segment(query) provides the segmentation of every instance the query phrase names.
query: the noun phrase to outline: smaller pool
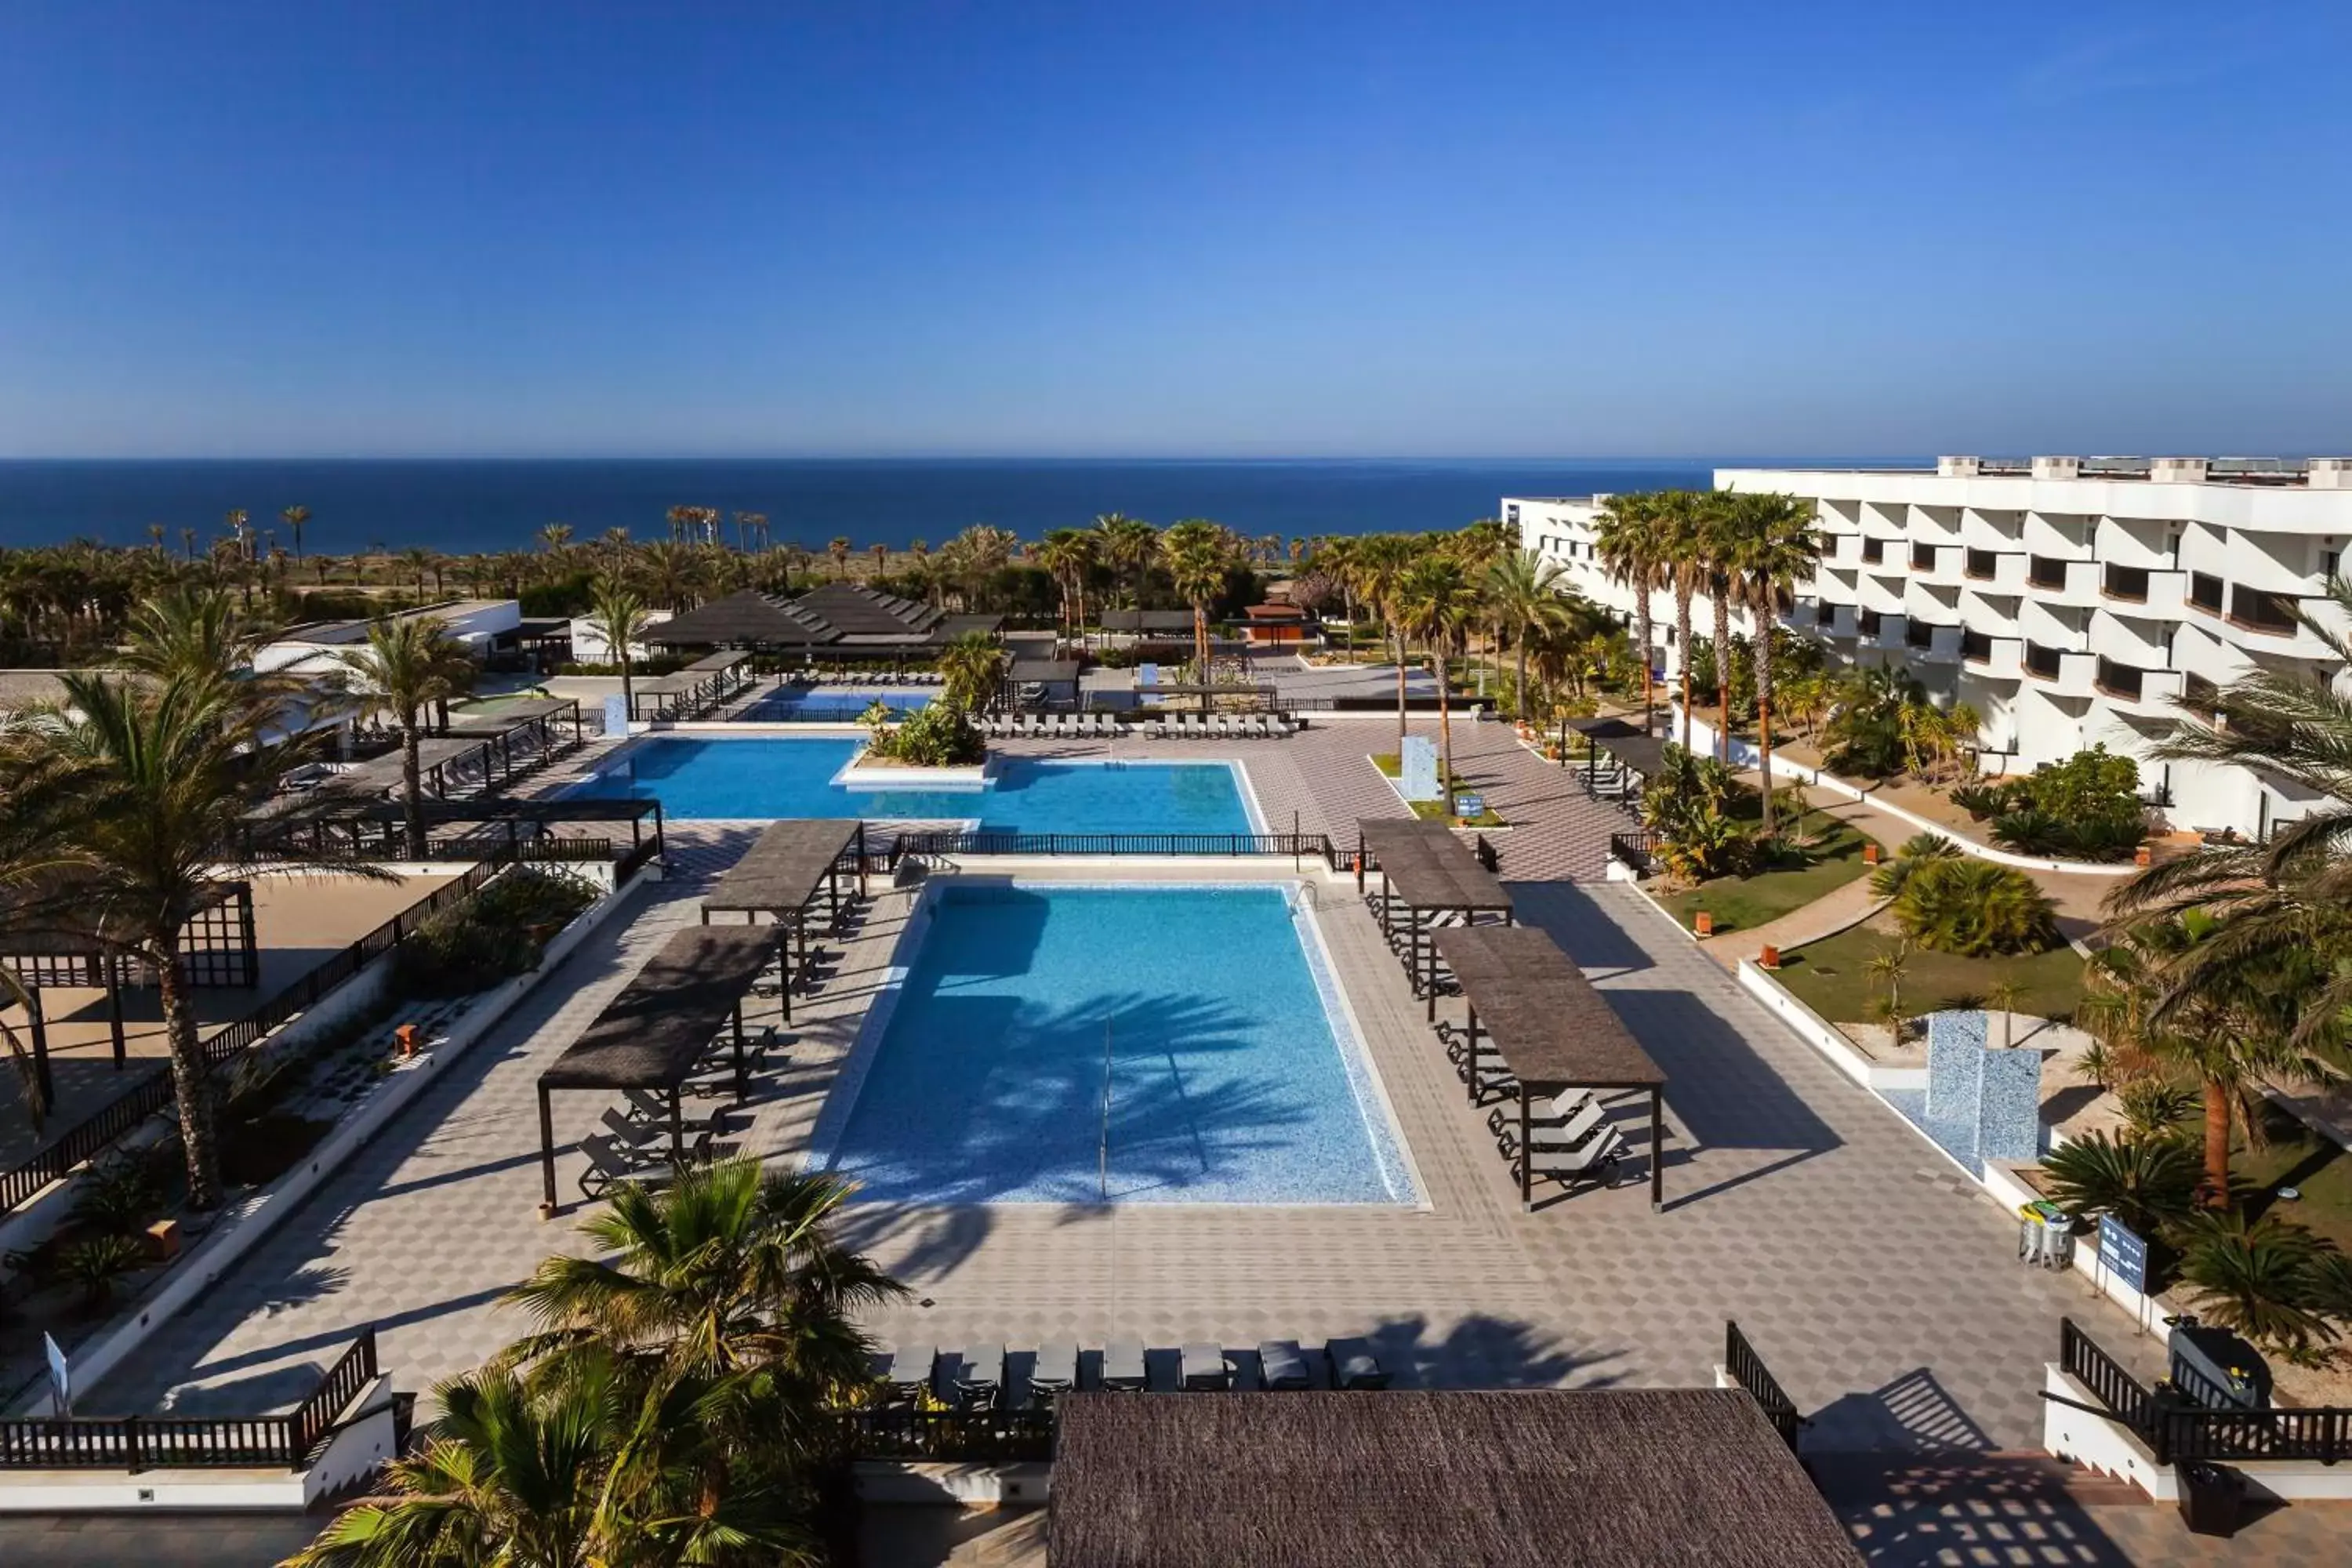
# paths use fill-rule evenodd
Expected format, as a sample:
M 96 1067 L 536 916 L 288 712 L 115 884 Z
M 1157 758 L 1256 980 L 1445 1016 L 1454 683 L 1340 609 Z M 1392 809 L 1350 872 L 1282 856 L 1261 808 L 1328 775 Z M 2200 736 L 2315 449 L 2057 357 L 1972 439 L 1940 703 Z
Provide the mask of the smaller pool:
M 928 706 L 934 700 L 934 692 L 917 690 L 881 690 L 864 692 L 820 689 L 804 691 L 783 690 L 763 698 L 739 714 L 740 721 L 752 722 L 825 722 L 846 723 L 858 721 L 877 700 L 884 704 L 896 718 L 903 719 L 911 712 Z
M 658 735 L 634 740 L 605 760 L 598 775 L 575 793 L 588 797 L 658 798 L 667 816 L 680 820 L 855 816 L 878 820 L 979 820 L 984 830 L 1020 833 L 1244 834 L 1258 831 L 1234 765 L 1226 763 L 1069 762 L 1000 755 L 987 789 L 851 789 L 831 782 L 863 742 L 845 737 L 793 736 L 694 737 Z

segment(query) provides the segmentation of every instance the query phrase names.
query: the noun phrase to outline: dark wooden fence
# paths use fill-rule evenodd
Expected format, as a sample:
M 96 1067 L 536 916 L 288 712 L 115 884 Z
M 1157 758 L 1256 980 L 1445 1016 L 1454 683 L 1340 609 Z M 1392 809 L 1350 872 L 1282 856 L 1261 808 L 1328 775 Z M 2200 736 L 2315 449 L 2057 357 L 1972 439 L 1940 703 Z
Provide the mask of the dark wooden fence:
M 1609 845 L 1611 858 L 1621 861 L 1643 875 L 1650 874 L 1654 865 L 1654 836 L 1646 830 L 1611 833 Z
M 611 858 L 619 847 L 612 840 L 544 838 L 511 845 L 501 840 L 472 847 L 465 854 L 479 861 L 467 872 L 331 957 L 267 1003 L 204 1040 L 201 1047 L 207 1065 L 216 1066 L 247 1050 L 398 945 L 426 916 L 472 894 L 506 866 L 517 860 L 592 861 Z M 0 1215 L 10 1212 L 108 1147 L 142 1121 L 173 1102 L 169 1070 L 161 1069 L 142 1078 L 18 1165 L 0 1173 Z M 658 852 L 658 840 L 646 839 L 622 854 L 614 864 L 616 887 Z
M 927 1411 L 896 1407 L 840 1412 L 838 1417 L 848 1451 L 856 1458 L 1000 1464 L 1049 1460 L 1053 1456 L 1055 1426 L 1050 1409 L 994 1412 Z
M 160 1468 L 300 1468 L 308 1465 L 352 1401 L 378 1375 L 376 1338 L 372 1326 L 346 1351 L 303 1404 L 289 1415 L 202 1417 L 156 1416 L 0 1419 L 0 1469 L 108 1469 L 132 1472 Z
M 1754 1398 L 1793 1452 L 1797 1446 L 1799 1435 L 1806 1423 L 1793 1401 L 1780 1385 L 1735 1321 L 1726 1321 L 1726 1367 L 1736 1382 Z
M 2316 1407 L 2247 1410 L 2207 1408 L 2191 1403 L 2175 1390 L 2144 1386 L 2070 1319 L 2062 1321 L 2061 1367 L 2146 1444 L 2158 1465 L 2195 1461 L 2242 1462 L 2270 1460 L 2334 1464 L 2352 1458 L 2352 1407 Z

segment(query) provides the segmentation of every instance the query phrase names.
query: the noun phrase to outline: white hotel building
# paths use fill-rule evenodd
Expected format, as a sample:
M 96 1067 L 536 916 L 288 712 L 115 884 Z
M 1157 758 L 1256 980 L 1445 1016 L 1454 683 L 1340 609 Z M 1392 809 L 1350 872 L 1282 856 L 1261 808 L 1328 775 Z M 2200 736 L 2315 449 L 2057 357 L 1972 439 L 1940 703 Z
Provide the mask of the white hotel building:
M 2315 605 L 2352 533 L 2352 458 L 2258 459 L 1943 457 L 1935 469 L 1717 469 L 1717 489 L 1789 493 L 1814 502 L 1825 548 L 1819 570 L 1781 618 L 1790 628 L 1826 643 L 1833 664 L 1902 664 L 1940 701 L 1966 700 L 1983 716 L 1983 766 L 1988 773 L 2023 773 L 2098 742 L 2141 758 L 2143 784 L 2176 827 L 2231 828 L 2258 837 L 2310 808 L 2301 792 L 2243 769 L 2147 761 L 2146 744 L 2215 689 L 2258 664 L 2342 676 L 2345 672 L 2288 611 Z M 1589 598 L 1630 618 L 1633 593 L 1610 582 L 1593 551 L 1594 498 L 1504 498 L 1502 513 Z M 1664 667 L 1676 668 L 1671 595 L 1654 594 L 1652 611 Z M 1712 605 L 1694 604 L 1694 635 L 1711 635 Z

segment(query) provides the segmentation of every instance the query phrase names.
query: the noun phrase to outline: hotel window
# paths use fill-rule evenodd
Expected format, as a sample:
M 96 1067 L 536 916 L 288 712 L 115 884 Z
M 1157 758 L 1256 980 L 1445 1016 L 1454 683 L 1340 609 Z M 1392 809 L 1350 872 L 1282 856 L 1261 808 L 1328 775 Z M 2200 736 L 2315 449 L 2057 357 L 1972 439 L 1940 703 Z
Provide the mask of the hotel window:
M 2102 689 L 2111 694 L 2135 700 L 2140 699 L 2143 689 L 2144 675 L 2142 670 L 2101 657 L 2097 659 L 2095 668 L 2095 683 Z
M 2249 628 L 2266 632 L 2289 633 L 2296 627 L 2292 597 L 2286 595 L 2236 585 L 2231 590 L 2230 620 Z
M 2028 673 L 2042 679 L 2056 679 L 2061 669 L 2061 650 L 2029 641 L 2024 647 L 2023 664 Z
M 1964 659 L 1973 662 L 1989 662 L 1991 651 L 1991 638 L 1989 634 L 1972 629 L 1964 629 L 1961 640 L 1961 653 Z
M 2340 552 L 2333 548 L 2321 551 L 2321 574 L 2325 577 L 2334 577 L 2339 574 Z
M 2217 576 L 2201 573 L 2190 573 L 2189 581 L 2188 602 L 2195 608 L 2219 614 L 2223 609 L 2225 588 L 2221 579 Z
M 1996 575 L 1997 557 L 1992 551 L 1971 548 L 1965 552 L 1964 568 L 1968 577 L 1981 580 L 1990 580 Z
M 2137 602 L 2145 602 L 2148 595 L 2150 574 L 2147 570 L 2109 563 L 2105 569 L 2103 594 L 2108 597 Z
M 1816 605 L 1815 622 L 1818 626 L 1832 626 L 1835 622 L 1835 606 L 1827 602 L 1822 602 Z
M 1874 538 L 1866 538 L 1862 541 L 1861 558 L 1864 563 L 1879 563 L 1883 562 L 1885 551 L 1885 541 Z
M 1920 572 L 1932 572 L 1936 565 L 1936 546 L 1926 543 L 1914 543 L 1910 548 L 1910 569 Z
M 2184 675 L 2180 706 L 2211 723 L 2217 716 L 2219 691 L 2215 682 L 2194 673 Z
M 1875 638 L 1880 635 L 1882 621 L 1881 613 L 1874 610 L 1864 609 L 1858 612 L 1856 619 L 1858 630 L 1863 637 Z
M 1516 525 L 1520 521 L 1520 509 L 1517 504 L 1507 506 L 1506 512 L 1506 522 Z
M 2066 563 L 2063 560 L 2036 554 L 2029 556 L 2028 584 L 2039 588 L 2063 589 L 2066 584 Z
M 1914 619 L 1907 623 L 1906 628 L 1906 644 L 1916 650 L 1932 648 L 1934 632 L 1937 628 L 1930 623 Z

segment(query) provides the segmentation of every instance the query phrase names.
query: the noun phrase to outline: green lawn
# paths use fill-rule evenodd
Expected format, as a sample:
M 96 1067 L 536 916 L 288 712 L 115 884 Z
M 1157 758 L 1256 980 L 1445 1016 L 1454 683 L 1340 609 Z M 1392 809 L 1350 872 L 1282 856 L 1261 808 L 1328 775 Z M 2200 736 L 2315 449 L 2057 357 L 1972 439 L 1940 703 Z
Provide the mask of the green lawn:
M 1409 802 L 1417 817 L 1428 820 L 1444 820 L 1446 816 L 1444 802 Z M 1375 766 L 1391 782 L 1400 775 L 1400 764 L 1397 753 L 1377 753 L 1372 758 Z M 1489 806 L 1468 824 L 1472 826 L 1499 828 L 1510 825 Z M 1476 788 L 1456 773 L 1451 776 L 1457 790 Z
M 1715 932 L 1752 930 L 1806 905 L 1864 875 L 1863 847 L 1869 838 L 1853 826 L 1837 824 L 1826 833 L 1820 844 L 1794 855 L 1771 868 L 1747 878 L 1729 877 L 1714 879 L 1659 901 L 1687 929 L 1696 910 L 1705 909 L 1712 917 Z
M 2267 1202 L 2270 1212 L 2305 1226 L 2345 1249 L 2352 1251 L 2352 1155 L 2323 1134 L 2315 1132 L 2280 1108 L 2265 1104 L 2264 1123 L 2268 1142 L 2261 1149 L 2249 1149 L 2242 1133 L 2233 1142 L 2231 1172 L 2233 1183 L 2258 1190 L 2252 1203 L 2257 1211 Z M 2268 1194 L 2278 1185 L 2292 1185 L 2301 1194 L 2296 1201 L 2271 1200 Z
M 2044 953 L 2028 956 L 1974 959 L 1925 950 L 1913 945 L 1901 985 L 1904 1012 L 1910 1016 L 1965 1003 L 1979 1004 L 1987 990 L 2005 976 L 2023 989 L 2017 1011 L 2037 1016 L 2070 1017 L 2082 996 L 2084 960 L 2064 944 Z M 1883 989 L 1874 984 L 1865 966 L 1873 955 L 1894 947 L 1898 936 L 1874 921 L 1783 954 L 1778 980 L 1826 1020 L 1843 1023 L 1869 1021 Z

